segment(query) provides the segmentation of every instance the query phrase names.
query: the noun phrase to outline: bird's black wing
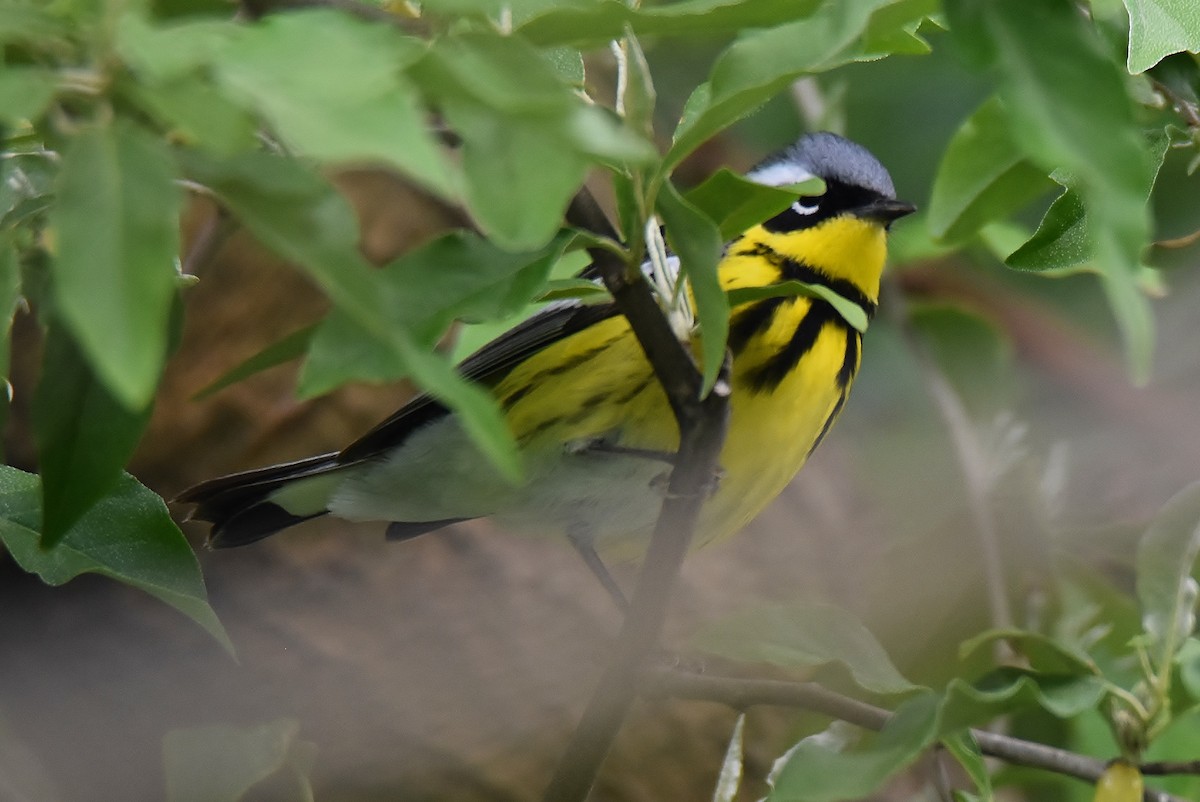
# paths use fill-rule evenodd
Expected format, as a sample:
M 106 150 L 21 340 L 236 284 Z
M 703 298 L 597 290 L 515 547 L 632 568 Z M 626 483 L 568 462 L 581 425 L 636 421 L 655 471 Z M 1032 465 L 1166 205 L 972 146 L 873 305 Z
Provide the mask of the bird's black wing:
M 572 301 L 553 304 L 498 337 L 464 360 L 457 369 L 464 378 L 486 384 L 496 383 L 518 364 L 549 345 L 620 313 L 613 303 L 587 305 Z M 337 462 L 342 465 L 369 459 L 397 447 L 415 430 L 447 414 L 449 409 L 427 393 L 413 399 L 338 454 Z

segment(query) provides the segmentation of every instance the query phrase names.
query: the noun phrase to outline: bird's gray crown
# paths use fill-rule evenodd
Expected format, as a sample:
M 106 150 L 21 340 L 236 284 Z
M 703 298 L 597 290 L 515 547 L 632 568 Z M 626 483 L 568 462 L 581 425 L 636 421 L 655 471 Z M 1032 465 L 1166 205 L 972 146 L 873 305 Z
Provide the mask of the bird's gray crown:
M 836 181 L 873 191 L 888 199 L 895 199 L 895 190 L 890 174 L 872 153 L 862 146 L 841 136 L 828 132 L 806 134 L 792 146 L 770 157 L 749 172 L 749 179 L 775 187 L 797 183 L 812 177 Z

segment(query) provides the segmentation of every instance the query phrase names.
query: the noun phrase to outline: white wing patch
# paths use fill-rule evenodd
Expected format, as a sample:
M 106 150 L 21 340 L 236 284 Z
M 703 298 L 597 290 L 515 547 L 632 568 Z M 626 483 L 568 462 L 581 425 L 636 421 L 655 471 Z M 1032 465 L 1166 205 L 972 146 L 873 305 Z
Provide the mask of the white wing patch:
M 814 174 L 795 162 L 789 161 L 779 161 L 754 170 L 747 174 L 747 178 L 758 183 L 770 186 L 781 187 L 800 183 L 815 178 Z

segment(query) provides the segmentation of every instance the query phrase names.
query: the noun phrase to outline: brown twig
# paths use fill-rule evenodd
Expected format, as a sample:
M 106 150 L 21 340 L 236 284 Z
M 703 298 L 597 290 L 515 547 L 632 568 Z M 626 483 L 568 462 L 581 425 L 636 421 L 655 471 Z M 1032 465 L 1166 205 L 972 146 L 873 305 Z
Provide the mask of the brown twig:
M 873 731 L 880 731 L 892 717 L 889 711 L 836 693 L 811 683 L 696 675 L 670 670 L 658 670 L 644 675 L 643 690 L 645 694 L 720 703 L 739 711 L 762 705 L 796 707 L 815 712 Z M 983 754 L 1015 764 L 1048 771 L 1093 783 L 1097 782 L 1108 765 L 1105 761 L 1049 746 L 973 728 L 971 732 Z M 1143 774 L 1196 773 L 1197 763 L 1163 763 L 1142 765 Z M 1187 802 L 1164 792 L 1146 788 L 1143 795 L 1143 802 Z M 1177 771 L 1147 771 L 1147 768 L 1182 769 Z
M 600 247 L 588 249 L 599 274 L 633 329 L 669 400 L 680 430 L 680 446 L 663 505 L 613 654 L 544 793 L 545 802 L 579 802 L 587 797 L 604 759 L 636 695 L 637 679 L 646 657 L 657 643 L 682 562 L 691 541 L 700 510 L 710 488 L 726 428 L 729 390 L 727 363 L 713 391 L 701 398 L 701 377 L 688 350 L 675 336 L 639 271 L 631 276 L 623 259 Z M 568 212 L 568 221 L 604 236 L 612 233 L 611 225 L 604 226 L 587 215 L 599 212 L 585 197 Z
M 1141 773 L 1146 776 L 1193 775 L 1200 775 L 1200 760 L 1192 761 L 1160 761 L 1144 763 L 1139 766 Z
M 223 206 L 217 205 L 201 226 L 190 244 L 181 264 L 181 272 L 185 275 L 195 276 L 200 274 L 216 255 L 227 240 L 238 227 L 238 223 Z

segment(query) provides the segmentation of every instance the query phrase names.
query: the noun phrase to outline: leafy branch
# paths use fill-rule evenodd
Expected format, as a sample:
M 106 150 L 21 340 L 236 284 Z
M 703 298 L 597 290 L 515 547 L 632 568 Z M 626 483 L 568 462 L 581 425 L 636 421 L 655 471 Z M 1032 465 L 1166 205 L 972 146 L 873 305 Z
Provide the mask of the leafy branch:
M 881 731 L 894 717 L 893 712 L 835 692 L 814 683 L 764 679 L 746 679 L 686 673 L 675 670 L 658 669 L 643 675 L 641 693 L 652 698 L 667 697 L 719 703 L 738 711 L 757 706 L 795 707 L 821 714 L 875 732 Z M 1100 779 L 1107 766 L 1106 761 L 1042 744 L 980 729 L 970 729 L 969 733 L 974 738 L 983 754 L 1017 765 L 1040 769 L 1094 783 Z M 1148 763 L 1138 767 L 1146 775 L 1193 774 L 1200 773 L 1200 763 L 1194 762 Z M 1147 788 L 1143 796 L 1144 802 L 1186 802 L 1181 798 Z

